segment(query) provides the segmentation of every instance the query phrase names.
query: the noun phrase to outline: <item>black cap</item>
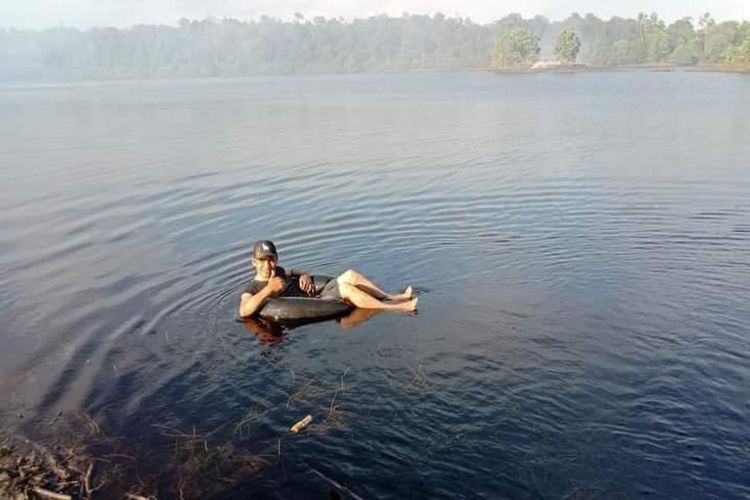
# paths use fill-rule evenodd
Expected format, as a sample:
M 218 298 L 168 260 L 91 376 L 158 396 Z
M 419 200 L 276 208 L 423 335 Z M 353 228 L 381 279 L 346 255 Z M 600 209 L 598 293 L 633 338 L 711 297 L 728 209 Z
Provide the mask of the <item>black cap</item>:
M 257 259 L 258 258 L 262 258 L 273 257 L 275 260 L 278 256 L 277 251 L 274 243 L 268 240 L 261 240 L 256 242 L 253 246 L 253 257 Z

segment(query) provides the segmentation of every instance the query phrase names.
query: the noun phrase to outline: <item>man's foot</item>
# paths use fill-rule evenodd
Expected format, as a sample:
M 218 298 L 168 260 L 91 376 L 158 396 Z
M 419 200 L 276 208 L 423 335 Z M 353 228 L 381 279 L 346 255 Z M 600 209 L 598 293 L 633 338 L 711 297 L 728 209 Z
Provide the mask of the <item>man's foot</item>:
M 407 301 L 413 299 L 413 290 L 411 286 L 407 286 L 403 293 L 395 294 L 390 294 L 387 298 L 388 300 L 399 301 Z
M 401 302 L 404 307 L 404 311 L 412 312 L 417 310 L 417 304 L 418 300 L 419 299 L 415 298 L 407 302 Z

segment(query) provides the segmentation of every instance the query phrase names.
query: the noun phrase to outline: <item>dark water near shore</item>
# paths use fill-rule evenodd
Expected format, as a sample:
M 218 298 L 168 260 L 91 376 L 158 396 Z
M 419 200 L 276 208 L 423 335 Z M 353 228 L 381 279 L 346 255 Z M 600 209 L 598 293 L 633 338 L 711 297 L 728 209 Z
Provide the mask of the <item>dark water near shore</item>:
M 249 480 L 226 484 L 223 497 L 317 498 L 331 489 L 313 468 L 365 498 L 746 498 L 750 497 L 750 80 L 744 75 L 664 73 L 609 73 L 570 75 L 405 75 L 136 82 L 0 88 L 0 290 L 2 427 L 34 435 L 61 411 L 84 410 L 110 435 L 125 440 L 146 471 L 175 460 L 175 433 L 205 435 L 205 448 L 231 446 L 238 452 L 267 455 L 266 464 Z M 298 327 L 279 338 L 254 333 L 234 320 L 238 291 L 249 276 L 248 247 L 257 237 L 276 240 L 284 264 L 333 275 L 354 266 L 392 290 L 412 283 L 420 293 L 419 315 L 379 314 L 357 325 L 329 322 Z M 312 427 L 298 436 L 287 427 L 308 412 L 316 418 Z M 177 496 L 167 477 L 160 484 L 159 499 Z

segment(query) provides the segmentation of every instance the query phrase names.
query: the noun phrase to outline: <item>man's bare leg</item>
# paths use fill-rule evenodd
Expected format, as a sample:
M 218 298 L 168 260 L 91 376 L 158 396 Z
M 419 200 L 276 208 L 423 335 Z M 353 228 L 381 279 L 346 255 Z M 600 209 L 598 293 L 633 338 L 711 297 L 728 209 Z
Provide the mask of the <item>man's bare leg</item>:
M 340 275 L 337 279 L 338 284 L 347 283 L 356 286 L 371 296 L 379 300 L 386 300 L 403 301 L 412 299 L 413 291 L 411 286 L 408 286 L 403 293 L 390 294 L 384 291 L 368 278 L 355 270 L 349 269 Z
M 374 309 L 398 311 L 414 311 L 417 307 L 417 299 L 415 298 L 405 302 L 389 303 L 385 303 L 370 295 L 356 286 L 349 283 L 339 283 L 339 292 L 343 298 L 358 307 L 366 309 Z
M 380 300 L 398 301 L 398 302 L 411 300 L 413 297 L 413 291 L 411 286 L 409 286 L 405 289 L 403 293 L 398 293 L 386 294 L 384 297 L 378 290 L 374 290 L 364 285 L 355 285 L 359 289 Z

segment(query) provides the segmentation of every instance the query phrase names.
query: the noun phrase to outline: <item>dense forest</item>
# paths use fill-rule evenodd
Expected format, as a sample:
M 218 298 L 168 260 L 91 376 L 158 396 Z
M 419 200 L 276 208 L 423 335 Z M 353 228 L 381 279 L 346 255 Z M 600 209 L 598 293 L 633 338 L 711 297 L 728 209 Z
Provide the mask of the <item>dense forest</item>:
M 298 13 L 292 21 L 285 21 L 266 17 L 246 22 L 233 19 L 192 21 L 182 19 L 177 26 L 139 25 L 124 29 L 100 28 L 81 30 L 61 27 L 37 31 L 0 29 L 0 80 L 24 80 L 228 76 L 267 74 L 424 70 L 488 69 L 493 62 L 493 48 L 503 34 L 512 31 L 530 33 L 536 50 L 535 58 L 554 59 L 561 53 L 559 35 L 563 32 L 581 47 L 576 53 L 578 62 L 599 66 L 669 63 L 684 65 L 708 63 L 750 64 L 750 21 L 717 22 L 707 14 L 696 20 L 685 18 L 667 24 L 655 15 L 640 14 L 636 19 L 617 18 L 602 20 L 591 14 L 582 17 L 576 13 L 562 21 L 552 22 L 540 15 L 529 19 L 513 14 L 490 24 L 478 24 L 466 19 L 434 15 L 379 16 L 349 21 L 321 18 L 308 19 Z

